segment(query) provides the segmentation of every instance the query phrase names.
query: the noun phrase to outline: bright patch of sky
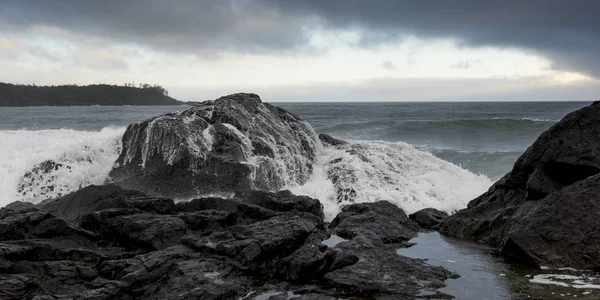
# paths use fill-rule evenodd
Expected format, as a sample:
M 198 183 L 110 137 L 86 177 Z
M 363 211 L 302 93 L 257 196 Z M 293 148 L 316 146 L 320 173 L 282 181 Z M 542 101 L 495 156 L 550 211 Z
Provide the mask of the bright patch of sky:
M 534 53 L 510 47 L 464 47 L 452 39 L 421 39 L 415 36 L 406 36 L 396 41 L 370 46 L 360 45 L 361 32 L 351 30 L 339 31 L 314 30 L 309 42 L 293 52 L 277 53 L 255 53 L 225 52 L 210 56 L 186 52 L 162 51 L 136 44 L 124 44 L 96 37 L 79 35 L 53 27 L 38 26 L 26 32 L 0 32 L 0 81 L 39 85 L 107 83 L 144 82 L 166 86 L 174 97 L 183 100 L 202 100 L 216 97 L 223 93 L 263 91 L 271 101 L 301 99 L 286 96 L 286 88 L 290 95 L 303 91 L 311 93 L 312 88 L 360 86 L 380 80 L 426 80 L 422 99 L 427 100 L 428 89 L 435 88 L 436 82 L 461 80 L 492 79 L 496 82 L 517 83 L 516 90 L 521 89 L 523 80 L 531 83 L 533 88 L 599 83 L 595 80 L 581 73 L 553 70 L 551 61 Z M 498 91 L 492 87 L 472 86 L 483 93 Z M 270 90 L 275 90 L 280 99 L 272 99 L 268 94 Z M 344 97 L 337 98 L 324 95 L 323 99 L 345 101 Z M 411 100 L 402 97 L 387 100 Z M 371 93 L 376 86 L 364 90 Z M 453 91 L 459 93 L 455 96 L 460 100 L 460 91 Z

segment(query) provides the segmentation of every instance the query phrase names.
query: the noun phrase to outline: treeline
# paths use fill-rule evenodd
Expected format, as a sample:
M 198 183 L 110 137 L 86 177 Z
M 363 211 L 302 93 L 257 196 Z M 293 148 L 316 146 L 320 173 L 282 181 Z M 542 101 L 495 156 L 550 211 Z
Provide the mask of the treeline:
M 183 103 L 168 96 L 168 90 L 159 85 L 152 85 L 143 83 L 136 86 L 135 83 L 128 83 L 121 85 L 98 84 L 81 86 L 77 85 L 42 86 L 30 85 L 20 85 L 0 82 L 0 106 L 63 106 L 86 105 L 181 105 Z

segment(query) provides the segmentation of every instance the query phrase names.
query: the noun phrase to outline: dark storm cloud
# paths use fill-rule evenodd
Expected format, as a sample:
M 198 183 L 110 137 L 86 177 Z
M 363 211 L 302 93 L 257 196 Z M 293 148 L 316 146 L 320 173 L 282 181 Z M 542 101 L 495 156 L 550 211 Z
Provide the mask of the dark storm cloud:
M 461 45 L 515 47 L 532 51 L 550 58 L 559 69 L 580 71 L 600 77 L 600 0 L 502 0 L 496 1 L 468 0 L 457 1 L 439 0 L 308 0 L 296 1 L 274 0 L 224 0 L 202 1 L 183 0 L 175 2 L 159 0 L 101 1 L 69 0 L 3 0 L 0 4 L 0 18 L 15 30 L 34 25 L 52 25 L 72 31 L 140 43 L 163 49 L 199 52 L 226 50 L 242 52 L 273 51 L 278 52 L 293 51 L 308 41 L 307 30 L 317 25 L 330 29 L 358 28 L 363 34 L 360 45 L 366 47 L 384 42 L 393 42 L 409 33 L 422 38 L 456 38 Z
M 329 28 L 339 28 L 354 27 L 366 30 L 363 43 L 367 45 L 384 41 L 393 40 L 405 34 L 414 34 L 420 37 L 442 38 L 447 37 L 457 38 L 464 46 L 500 46 L 524 48 L 549 57 L 555 64 L 556 68 L 576 70 L 600 76 L 600 60 L 597 56 L 600 52 L 600 1 L 592 0 L 495 0 L 491 1 L 473 0 L 450 1 L 444 0 L 417 0 L 413 1 L 379 0 L 366 1 L 356 0 L 318 0 L 288 1 L 266 0 L 274 7 L 288 15 L 317 14 L 324 20 Z
M 214 0 L 209 1 L 185 0 L 176 1 L 152 0 L 25 0 L 1 0 L 0 5 L 0 25 L 5 25 L 8 30 L 22 30 L 38 25 L 49 25 L 82 34 L 147 45 L 161 50 L 193 52 L 198 53 L 231 50 L 243 52 L 280 51 L 292 48 L 306 42 L 307 37 L 303 28 L 305 19 L 282 15 L 270 8 L 259 4 L 255 1 Z

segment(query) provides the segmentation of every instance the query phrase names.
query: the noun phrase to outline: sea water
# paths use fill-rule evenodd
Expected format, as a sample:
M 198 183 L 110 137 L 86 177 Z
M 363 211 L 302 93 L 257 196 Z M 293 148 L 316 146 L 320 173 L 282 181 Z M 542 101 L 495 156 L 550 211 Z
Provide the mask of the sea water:
M 346 152 L 323 148 L 309 180 L 304 186 L 291 185 L 285 187 L 297 193 L 310 195 L 322 199 L 329 217 L 336 214 L 341 203 L 332 198 L 335 192 L 327 177 L 328 170 L 322 167 L 337 158 L 346 158 L 344 166 L 359 174 L 353 187 L 362 201 L 390 200 L 408 212 L 427 207 L 436 207 L 451 212 L 466 206 L 468 201 L 487 189 L 493 182 L 510 170 L 516 159 L 540 134 L 569 112 L 590 104 L 581 102 L 481 103 L 468 102 L 464 103 L 274 103 L 302 117 L 319 133 L 327 133 L 335 137 L 351 141 L 354 147 L 368 158 L 368 162 L 349 156 Z M 20 194 L 17 189 L 20 178 L 35 165 L 50 159 L 69 166 L 69 170 L 52 176 L 57 188 L 48 196 L 59 196 L 87 185 L 103 183 L 121 149 L 121 137 L 128 124 L 166 113 L 183 110 L 186 106 L 83 106 L 79 107 L 42 107 L 0 108 L 0 207 L 15 200 L 36 201 L 36 193 Z

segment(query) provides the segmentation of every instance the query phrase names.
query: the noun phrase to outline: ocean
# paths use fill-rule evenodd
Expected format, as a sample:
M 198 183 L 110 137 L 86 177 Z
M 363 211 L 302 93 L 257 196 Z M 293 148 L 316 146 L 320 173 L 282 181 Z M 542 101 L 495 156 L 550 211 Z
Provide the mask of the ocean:
M 327 133 L 337 138 L 368 143 L 371 157 L 373 164 L 368 166 L 357 164 L 355 168 L 372 168 L 373 172 L 366 172 L 358 187 L 370 201 L 389 198 L 429 198 L 455 203 L 446 208 L 453 210 L 464 207 L 471 198 L 486 190 L 493 182 L 509 171 L 516 160 L 538 136 L 568 113 L 589 104 L 585 102 L 505 102 L 369 103 L 273 103 L 301 117 L 313 126 L 316 133 Z M 42 189 L 48 182 L 56 186 L 56 190 L 44 192 L 49 195 L 58 196 L 91 184 L 101 184 L 105 181 L 114 161 L 120 152 L 120 139 L 128 124 L 166 113 L 182 110 L 187 106 L 121 106 L 117 107 L 82 106 L 78 107 L 46 107 L 0 108 L 0 207 L 16 200 L 37 201 L 35 193 L 25 195 L 19 188 L 26 174 L 37 164 L 49 160 L 69 165 L 40 180 Z M 289 187 L 292 191 L 318 197 L 328 197 L 317 193 L 323 189 L 320 182 L 327 178 L 315 176 L 312 182 L 303 187 Z M 425 201 L 417 205 L 402 207 L 408 211 L 419 209 L 433 203 Z M 326 153 L 324 159 L 331 158 L 333 153 Z M 375 171 L 381 173 L 381 178 L 375 178 Z M 335 207 L 328 212 L 333 215 L 337 212 Z M 388 187 L 382 186 L 381 181 L 388 181 Z

